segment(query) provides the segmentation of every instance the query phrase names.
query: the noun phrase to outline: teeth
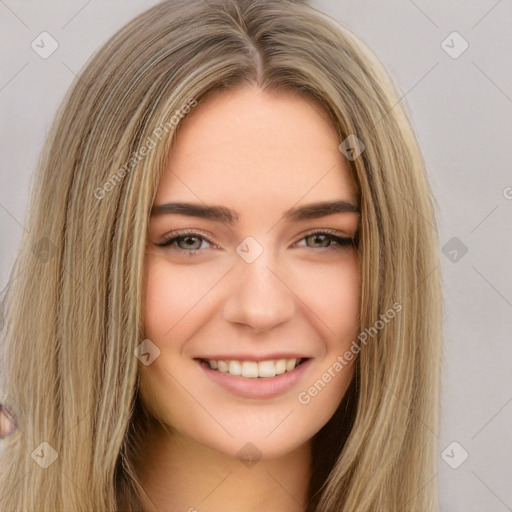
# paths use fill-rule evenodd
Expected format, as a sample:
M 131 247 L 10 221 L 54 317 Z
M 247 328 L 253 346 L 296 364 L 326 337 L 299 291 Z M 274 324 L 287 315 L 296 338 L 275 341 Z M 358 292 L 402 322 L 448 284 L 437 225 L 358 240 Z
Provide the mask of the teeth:
M 278 375 L 284 373 L 286 370 L 286 361 L 285 359 L 282 359 L 275 361 L 276 374 Z
M 228 371 L 228 365 L 226 361 L 220 360 L 217 362 L 218 366 L 218 370 L 223 373 L 227 373 Z M 211 367 L 211 364 L 210 365 Z
M 286 370 L 289 371 L 293 370 L 295 368 L 297 359 L 289 359 L 287 360 L 286 361 Z
M 262 361 L 258 363 L 258 373 L 260 377 L 274 377 L 276 374 L 276 369 L 274 361 L 270 360 L 271 361 Z
M 224 373 L 228 373 L 235 376 L 242 376 L 246 378 L 270 378 L 284 373 L 287 371 L 291 371 L 300 363 L 301 359 L 292 358 L 292 359 L 269 360 L 257 362 L 253 361 L 223 360 L 207 360 L 210 368 Z
M 258 369 L 258 363 L 256 362 L 244 362 L 242 365 L 242 376 L 248 378 L 256 378 L 259 376 Z
M 235 361 L 231 360 L 233 361 L 229 361 L 228 370 L 231 375 L 235 375 L 236 376 L 241 375 L 242 371 L 242 367 L 239 361 Z

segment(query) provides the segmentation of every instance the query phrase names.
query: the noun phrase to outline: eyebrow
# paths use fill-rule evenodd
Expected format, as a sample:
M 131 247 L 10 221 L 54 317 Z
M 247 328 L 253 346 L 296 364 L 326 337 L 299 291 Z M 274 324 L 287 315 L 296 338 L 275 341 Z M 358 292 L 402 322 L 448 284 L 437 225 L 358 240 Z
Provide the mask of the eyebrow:
M 237 211 L 221 206 L 181 202 L 173 202 L 154 206 L 151 212 L 151 216 L 157 216 L 165 214 L 177 214 L 202 218 L 209 220 L 222 222 L 226 224 L 234 224 L 239 220 L 240 216 Z M 359 213 L 359 206 L 347 200 L 335 200 L 337 201 L 318 202 L 289 209 L 283 212 L 283 218 L 287 220 L 297 222 L 302 220 L 306 220 L 318 218 L 338 213 Z

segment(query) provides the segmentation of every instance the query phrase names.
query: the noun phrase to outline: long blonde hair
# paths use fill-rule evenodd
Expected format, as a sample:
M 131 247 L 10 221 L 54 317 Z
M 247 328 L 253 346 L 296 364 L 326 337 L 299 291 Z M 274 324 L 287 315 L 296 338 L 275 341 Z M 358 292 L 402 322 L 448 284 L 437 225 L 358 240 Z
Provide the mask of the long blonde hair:
M 149 214 L 164 164 L 181 117 L 191 108 L 200 108 L 201 98 L 250 82 L 266 90 L 286 90 L 310 96 L 324 108 L 341 140 L 352 134 L 366 145 L 363 154 L 349 162 L 360 192 L 361 221 L 358 247 L 362 287 L 360 311 L 360 331 L 374 325 L 393 304 L 399 303 L 402 311 L 368 342 L 361 346 L 353 380 L 338 412 L 316 437 L 309 512 L 394 512 L 400 510 L 430 512 L 436 510 L 436 433 L 438 422 L 441 305 L 435 215 L 421 155 L 400 96 L 375 56 L 346 28 L 298 0 L 183 0 L 162 2 L 135 19 L 112 37 L 83 70 L 60 108 L 40 160 L 25 232 L 2 305 L 2 384 L 0 398 L 18 418 L 19 435 L 2 444 L 0 462 L 0 510 L 21 512 L 44 511 L 80 512 L 142 509 L 133 463 L 149 420 L 137 398 L 137 360 L 133 351 L 144 338 L 143 311 L 144 290 L 143 267 Z M 47 469 L 35 462 L 43 449 L 56 459 Z

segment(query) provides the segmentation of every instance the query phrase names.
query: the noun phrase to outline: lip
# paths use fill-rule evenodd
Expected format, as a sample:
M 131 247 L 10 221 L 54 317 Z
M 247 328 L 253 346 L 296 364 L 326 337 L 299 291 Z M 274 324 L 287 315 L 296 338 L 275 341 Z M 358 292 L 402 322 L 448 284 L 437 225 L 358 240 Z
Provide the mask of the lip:
M 228 361 L 232 360 L 261 362 L 262 361 L 284 359 L 310 359 L 306 356 L 295 353 L 276 353 L 265 355 L 257 355 L 245 353 L 239 353 L 237 354 L 223 354 L 211 356 L 202 356 L 196 357 L 193 359 L 220 360 Z
M 239 376 L 234 376 L 228 373 L 224 373 L 211 369 L 206 361 L 200 360 L 196 361 L 200 368 L 205 374 L 209 378 L 215 383 L 233 394 L 244 398 L 267 399 L 276 397 L 285 393 L 293 388 L 303 376 L 310 366 L 313 360 L 312 358 L 307 358 L 293 370 L 271 378 L 246 378 Z M 239 359 L 246 360 L 267 360 L 263 358 L 253 359 Z M 289 358 L 288 357 L 276 357 L 276 359 Z

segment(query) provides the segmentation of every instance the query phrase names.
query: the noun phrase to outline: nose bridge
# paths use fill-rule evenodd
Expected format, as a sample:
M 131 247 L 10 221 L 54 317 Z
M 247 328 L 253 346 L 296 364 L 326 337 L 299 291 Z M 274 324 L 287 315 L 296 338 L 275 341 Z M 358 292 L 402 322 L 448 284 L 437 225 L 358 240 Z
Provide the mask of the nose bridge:
M 278 276 L 275 270 L 276 262 L 270 250 L 262 250 L 255 259 L 244 259 L 243 254 L 236 264 L 236 270 L 231 277 L 233 286 L 232 286 L 224 308 L 224 316 L 227 321 L 240 324 L 245 324 L 256 330 L 267 330 L 288 320 L 293 316 L 295 307 L 293 295 Z

